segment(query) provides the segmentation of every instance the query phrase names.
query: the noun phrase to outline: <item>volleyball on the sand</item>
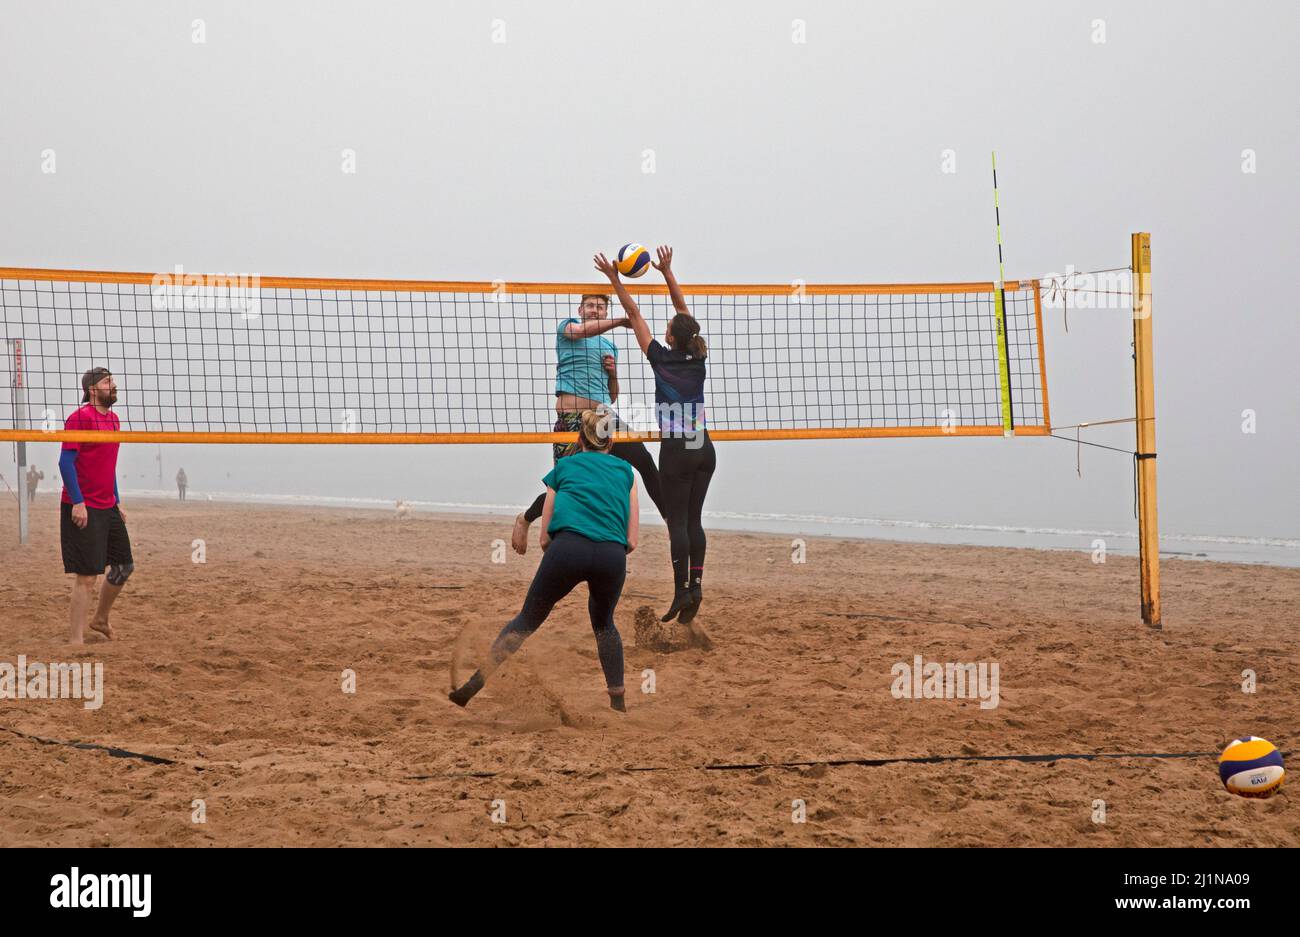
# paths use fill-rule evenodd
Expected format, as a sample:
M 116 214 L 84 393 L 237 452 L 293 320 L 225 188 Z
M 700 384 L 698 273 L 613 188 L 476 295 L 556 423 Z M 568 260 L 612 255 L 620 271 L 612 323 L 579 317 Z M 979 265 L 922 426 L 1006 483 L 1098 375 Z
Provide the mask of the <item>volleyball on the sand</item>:
M 1246 797 L 1267 798 L 1277 792 L 1282 785 L 1285 775 L 1282 755 L 1272 743 L 1260 738 L 1251 736 L 1233 740 L 1225 749 L 1219 759 L 1220 777 L 1228 791 Z
M 640 244 L 630 243 L 622 246 L 617 253 L 616 266 L 621 275 L 634 278 L 641 276 L 650 268 L 651 260 L 648 250 Z

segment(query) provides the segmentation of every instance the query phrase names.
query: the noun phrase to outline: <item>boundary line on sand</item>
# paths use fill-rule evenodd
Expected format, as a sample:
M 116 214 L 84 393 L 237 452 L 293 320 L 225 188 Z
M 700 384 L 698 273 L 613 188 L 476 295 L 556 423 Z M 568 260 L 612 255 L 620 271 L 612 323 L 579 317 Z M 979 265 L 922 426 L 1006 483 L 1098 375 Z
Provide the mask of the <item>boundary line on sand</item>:
M 759 763 L 732 763 L 674 766 L 642 766 L 628 765 L 614 770 L 630 772 L 658 772 L 695 770 L 716 771 L 747 771 L 781 768 L 791 769 L 821 766 L 835 767 L 852 766 L 876 767 L 897 764 L 933 764 L 963 762 L 1004 762 L 1043 763 L 1061 760 L 1136 759 L 1183 759 L 1207 757 L 1217 757 L 1218 752 L 1136 752 L 1132 753 L 1065 753 L 1043 754 L 946 755 L 876 758 L 832 759 Z M 441 778 L 490 778 L 512 773 L 507 771 L 476 771 L 434 775 L 407 775 L 406 780 L 431 780 Z M 606 769 L 590 768 L 586 769 L 556 769 L 554 773 L 569 775 L 583 774 Z
M 103 751 L 116 758 L 132 758 L 141 760 L 151 764 L 168 765 L 177 765 L 177 761 L 157 756 L 135 752 L 120 748 L 93 743 L 56 740 L 28 734 L 8 727 L 0 728 L 24 739 L 47 745 L 60 745 L 82 750 Z

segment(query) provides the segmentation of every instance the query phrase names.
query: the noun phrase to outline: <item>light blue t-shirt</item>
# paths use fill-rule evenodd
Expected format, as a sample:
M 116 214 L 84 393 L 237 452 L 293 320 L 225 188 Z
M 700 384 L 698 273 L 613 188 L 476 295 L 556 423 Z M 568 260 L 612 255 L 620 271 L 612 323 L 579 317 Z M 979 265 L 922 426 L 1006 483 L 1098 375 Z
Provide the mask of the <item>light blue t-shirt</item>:
M 565 336 L 564 331 L 568 324 L 582 321 L 571 317 L 561 322 L 557 329 L 556 347 L 557 359 L 556 394 L 568 393 L 606 404 L 611 403 L 608 384 L 608 375 L 602 364 L 604 355 L 613 355 L 617 360 L 617 347 L 605 334 L 575 340 Z

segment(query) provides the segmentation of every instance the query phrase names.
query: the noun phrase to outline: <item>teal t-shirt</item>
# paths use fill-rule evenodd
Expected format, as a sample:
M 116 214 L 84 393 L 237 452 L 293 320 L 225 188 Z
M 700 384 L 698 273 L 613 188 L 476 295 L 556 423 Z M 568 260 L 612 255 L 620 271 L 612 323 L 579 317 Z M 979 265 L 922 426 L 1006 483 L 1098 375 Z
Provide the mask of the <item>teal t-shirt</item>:
M 559 460 L 543 480 L 546 486 L 556 491 L 552 518 L 548 533 L 552 536 L 568 529 L 596 542 L 617 542 L 627 546 L 627 528 L 630 511 L 630 492 L 634 479 L 631 466 L 621 459 L 603 452 L 580 451 Z
M 568 324 L 582 321 L 571 317 L 561 322 L 557 329 L 556 347 L 557 359 L 556 393 L 569 393 L 602 403 L 611 403 L 608 385 L 608 375 L 602 364 L 604 355 L 613 355 L 617 360 L 617 346 L 605 334 L 575 340 L 565 336 L 564 331 Z

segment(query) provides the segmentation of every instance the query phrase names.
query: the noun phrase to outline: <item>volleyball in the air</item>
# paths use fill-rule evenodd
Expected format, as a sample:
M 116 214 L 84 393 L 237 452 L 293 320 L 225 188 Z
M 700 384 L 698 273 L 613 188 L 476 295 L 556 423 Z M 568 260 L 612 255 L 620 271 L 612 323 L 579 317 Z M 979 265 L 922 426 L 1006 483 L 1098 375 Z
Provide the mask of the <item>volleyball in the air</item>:
M 1224 750 L 1219 759 L 1220 776 L 1225 786 L 1231 792 L 1245 797 L 1268 798 L 1279 790 L 1284 780 L 1284 769 L 1282 755 L 1273 744 L 1263 739 L 1251 736 L 1233 740 Z
M 640 277 L 649 269 L 651 261 L 650 252 L 640 244 L 630 243 L 624 245 L 619 249 L 615 263 L 620 274 L 633 278 Z

